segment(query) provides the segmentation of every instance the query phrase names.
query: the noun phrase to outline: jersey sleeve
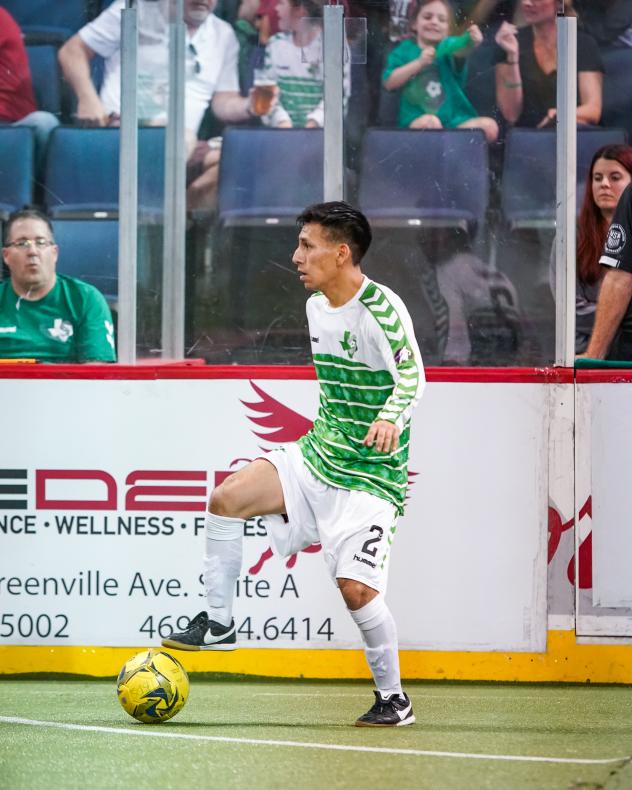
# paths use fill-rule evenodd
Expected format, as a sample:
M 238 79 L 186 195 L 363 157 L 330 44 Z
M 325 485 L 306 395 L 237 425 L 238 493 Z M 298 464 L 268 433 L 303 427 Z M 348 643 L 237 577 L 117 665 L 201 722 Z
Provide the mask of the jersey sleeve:
M 116 362 L 114 327 L 110 310 L 102 294 L 95 287 L 86 292 L 83 316 L 77 332 L 76 345 L 77 358 L 79 362 Z
M 577 72 L 598 72 L 605 73 L 604 63 L 597 43 L 593 37 L 584 31 L 578 29 L 577 34 Z
M 238 65 L 239 53 L 239 44 L 236 36 L 233 30 L 229 29 L 222 31 L 225 38 L 225 46 L 223 52 L 222 64 L 215 88 L 215 92 L 235 92 L 239 91 Z
M 628 185 L 621 196 L 611 223 L 599 263 L 612 268 L 617 268 L 632 273 L 632 185 Z
M 390 51 L 387 57 L 386 65 L 382 74 L 382 81 L 385 82 L 394 70 L 411 62 L 415 58 L 414 54 L 411 49 L 409 40 L 404 40 Z
M 402 300 L 393 292 L 381 286 L 365 304 L 373 314 L 376 321 L 375 332 L 377 344 L 382 354 L 386 367 L 393 377 L 395 384 L 393 391 L 376 418 L 394 423 L 401 432 L 407 423 L 425 388 L 425 371 L 409 313 Z
M 104 58 L 110 57 L 121 48 L 121 12 L 125 6 L 125 0 L 116 0 L 95 19 L 79 30 L 78 35 L 87 46 L 98 55 Z

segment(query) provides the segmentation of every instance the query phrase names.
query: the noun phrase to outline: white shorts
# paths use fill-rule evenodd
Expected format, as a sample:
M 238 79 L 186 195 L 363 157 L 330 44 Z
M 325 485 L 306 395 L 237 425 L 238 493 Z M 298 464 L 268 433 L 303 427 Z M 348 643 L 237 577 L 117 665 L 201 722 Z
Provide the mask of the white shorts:
M 320 541 L 328 569 L 333 579 L 346 578 L 359 581 L 380 592 L 385 592 L 387 579 L 391 545 L 396 529 L 397 512 L 394 504 L 366 492 L 333 487 L 316 478 L 304 463 L 302 454 L 297 444 L 288 444 L 267 454 L 265 459 L 274 465 L 279 475 L 289 524 L 280 517 L 265 518 L 269 536 L 277 554 L 286 557 Z

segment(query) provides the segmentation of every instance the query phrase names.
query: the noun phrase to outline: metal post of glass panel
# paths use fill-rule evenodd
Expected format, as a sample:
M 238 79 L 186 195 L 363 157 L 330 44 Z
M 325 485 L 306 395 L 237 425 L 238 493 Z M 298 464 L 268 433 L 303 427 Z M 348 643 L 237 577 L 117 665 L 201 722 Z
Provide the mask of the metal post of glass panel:
M 132 365 L 136 360 L 136 323 L 137 303 L 136 299 L 137 275 L 137 211 L 138 205 L 137 182 L 138 140 L 137 77 L 138 31 L 138 13 L 134 0 L 126 0 L 126 6 L 121 12 L 121 107 L 119 181 L 119 246 L 118 269 L 118 362 Z
M 323 10 L 324 18 L 324 50 L 323 54 L 324 66 L 324 197 L 325 201 L 340 200 L 344 199 L 344 139 L 343 124 L 344 102 L 343 90 L 344 50 L 343 5 L 326 5 Z
M 558 16 L 557 21 L 557 143 L 556 204 L 556 298 L 555 302 L 556 322 L 555 365 L 573 367 L 575 354 L 575 293 L 576 271 L 576 149 L 577 131 L 576 116 L 577 96 L 576 19 L 572 17 Z
M 185 105 L 185 25 L 183 17 L 183 0 L 175 0 L 175 15 L 170 24 L 169 47 L 169 105 L 165 144 L 165 177 L 162 318 L 162 358 L 179 359 L 184 357 L 185 268 L 185 242 L 186 220 L 185 188 L 186 182 Z

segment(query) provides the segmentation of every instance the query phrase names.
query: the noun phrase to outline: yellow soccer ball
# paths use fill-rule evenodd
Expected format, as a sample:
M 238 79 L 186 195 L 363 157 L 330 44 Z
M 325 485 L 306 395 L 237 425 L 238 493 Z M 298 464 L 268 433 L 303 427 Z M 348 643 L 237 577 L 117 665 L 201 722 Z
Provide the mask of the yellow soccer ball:
M 189 679 L 184 667 L 171 654 L 155 649 L 150 649 L 136 655 L 126 662 L 119 674 L 117 681 L 117 693 L 120 704 L 129 715 L 144 723 L 158 723 L 174 717 L 183 707 L 189 695 Z

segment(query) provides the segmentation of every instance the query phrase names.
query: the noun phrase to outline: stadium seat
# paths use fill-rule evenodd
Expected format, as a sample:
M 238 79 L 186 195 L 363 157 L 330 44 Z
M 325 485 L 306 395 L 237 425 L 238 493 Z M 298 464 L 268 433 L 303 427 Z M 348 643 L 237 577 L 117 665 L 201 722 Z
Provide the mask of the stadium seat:
M 49 44 L 28 45 L 26 49 L 28 57 L 36 103 L 38 109 L 50 112 L 58 116 L 61 112 L 61 78 L 60 69 L 57 58 L 57 47 Z
M 119 188 L 119 130 L 112 128 L 94 128 L 60 127 L 52 133 L 48 151 L 45 180 L 45 195 L 46 207 L 53 218 L 79 219 L 94 218 L 116 218 L 118 214 Z M 150 127 L 139 129 L 138 155 L 139 163 L 138 200 L 140 218 L 148 222 L 160 220 L 163 210 L 164 180 L 164 128 Z
M 88 21 L 87 8 L 89 4 L 86 0 L 66 0 L 54 2 L 50 0 L 3 0 L 2 4 L 11 14 L 21 27 L 27 44 L 60 44 L 81 27 Z
M 603 86 L 603 105 L 602 122 L 607 126 L 621 127 L 627 130 L 628 135 L 632 134 L 632 48 L 622 47 L 603 52 L 605 71 Z
M 488 204 L 488 148 L 483 132 L 479 130 L 400 130 L 368 129 L 364 140 L 359 187 L 359 204 L 375 227 L 403 228 L 426 227 L 446 227 L 461 228 L 472 233 L 482 224 Z
M 34 146 L 33 131 L 27 127 L 0 126 L 0 220 L 5 220 L 11 212 L 33 202 L 34 156 Z
M 118 220 L 59 220 L 53 220 L 55 239 L 59 247 L 59 255 L 57 270 L 62 273 L 90 283 L 100 290 L 111 305 L 115 305 L 118 295 Z
M 556 200 L 556 131 L 519 128 L 510 129 L 507 137 L 501 185 L 501 207 L 503 216 L 510 230 L 525 228 L 553 228 L 555 224 Z M 592 157 L 597 149 L 608 144 L 626 143 L 626 132 L 621 129 L 579 129 L 577 137 L 577 194 L 578 208 L 581 203 L 583 188 Z
M 323 130 L 251 128 L 228 127 L 223 137 L 218 190 L 218 212 L 221 226 L 294 225 L 296 215 L 307 205 L 323 199 Z

